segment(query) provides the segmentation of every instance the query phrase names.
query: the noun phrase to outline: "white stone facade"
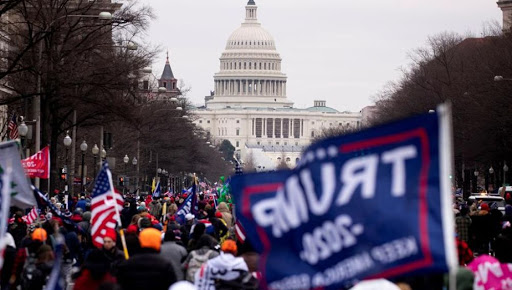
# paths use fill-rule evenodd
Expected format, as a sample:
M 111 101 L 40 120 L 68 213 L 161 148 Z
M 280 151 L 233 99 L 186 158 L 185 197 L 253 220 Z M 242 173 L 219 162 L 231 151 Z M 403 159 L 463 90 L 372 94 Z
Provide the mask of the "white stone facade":
M 281 57 L 277 51 L 273 37 L 257 22 L 257 6 L 250 0 L 246 7 L 246 18 L 239 28 L 232 33 L 220 58 L 220 71 L 214 75 L 214 83 L 215 93 L 207 98 L 205 107 L 194 110 L 197 117 L 194 123 L 207 131 L 216 145 L 226 139 L 240 152 L 243 162 L 249 157 L 257 170 L 273 170 L 284 161 L 290 167 L 295 166 L 304 148 L 310 144 L 311 140 L 325 128 L 347 126 L 357 128 L 361 127 L 361 112 L 340 112 L 326 106 L 325 101 L 315 101 L 314 106 L 306 109 L 293 108 L 293 102 L 287 99 L 286 91 L 287 77 L 281 70 Z

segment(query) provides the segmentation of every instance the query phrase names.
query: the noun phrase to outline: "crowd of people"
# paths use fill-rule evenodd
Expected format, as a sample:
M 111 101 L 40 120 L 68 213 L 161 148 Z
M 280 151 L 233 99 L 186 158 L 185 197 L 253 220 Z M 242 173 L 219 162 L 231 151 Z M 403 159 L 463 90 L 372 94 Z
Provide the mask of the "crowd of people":
M 138 196 L 128 194 L 124 198 L 124 207 L 120 214 L 122 227 L 115 230 L 107 230 L 103 235 L 103 242 L 101 248 L 94 246 L 91 235 L 91 203 L 90 197 L 84 195 L 77 199 L 71 199 L 67 206 L 59 196 L 52 197 L 51 202 L 63 212 L 72 222 L 66 222 L 49 212 L 41 213 L 38 219 L 28 225 L 23 217 L 26 213 L 21 210 L 13 208 L 13 217 L 9 222 L 7 237 L 8 241 L 4 256 L 4 263 L 1 273 L 1 289 L 22 289 L 35 290 L 44 289 L 56 261 L 56 250 L 58 235 L 64 239 L 63 254 L 59 268 L 67 289 L 88 290 L 105 289 L 258 289 L 259 274 L 257 267 L 258 256 L 251 247 L 249 242 L 242 243 L 236 239 L 234 231 L 234 221 L 230 205 L 224 202 L 216 203 L 201 193 L 198 200 L 196 214 L 188 213 L 181 225 L 177 220 L 177 210 L 190 193 L 154 198 L 150 195 Z M 126 255 L 122 244 L 121 228 L 126 246 Z

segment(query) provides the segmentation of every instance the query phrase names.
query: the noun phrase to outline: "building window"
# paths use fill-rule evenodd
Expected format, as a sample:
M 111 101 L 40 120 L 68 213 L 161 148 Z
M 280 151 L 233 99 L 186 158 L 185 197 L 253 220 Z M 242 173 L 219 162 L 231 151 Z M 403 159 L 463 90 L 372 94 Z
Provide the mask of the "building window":
M 285 147 L 287 145 L 289 144 L 286 142 L 284 142 Z
M 291 161 L 290 157 L 287 157 L 286 160 L 286 162 L 290 162 Z
M 199 120 L 199 123 L 202 123 L 202 120 Z
M 313 125 L 316 123 L 313 121 L 310 123 Z
M 237 124 L 240 123 L 240 120 L 237 120 L 236 122 Z
M 299 144 L 299 142 L 295 142 L 295 146 L 298 146 Z
M 257 141 L 257 145 L 260 145 L 261 144 L 260 141 Z
M 207 120 L 207 123 L 210 124 L 210 120 Z
M 238 137 L 240 133 L 240 129 L 237 128 L 236 130 L 236 134 Z M 237 145 L 237 147 L 238 147 L 238 146 Z
M 311 131 L 311 136 L 312 138 L 316 136 L 315 135 L 314 131 Z
M 239 145 L 239 141 L 236 141 L 236 146 L 238 149 Z
M 148 90 L 149 88 L 149 81 L 145 80 L 143 82 L 143 88 L 144 90 Z
M 279 145 L 280 143 L 281 142 L 276 142 L 276 145 Z

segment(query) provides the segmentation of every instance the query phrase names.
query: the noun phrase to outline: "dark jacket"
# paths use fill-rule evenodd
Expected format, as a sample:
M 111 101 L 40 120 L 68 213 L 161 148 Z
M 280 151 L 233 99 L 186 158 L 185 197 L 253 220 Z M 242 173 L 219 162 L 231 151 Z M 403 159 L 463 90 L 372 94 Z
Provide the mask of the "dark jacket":
M 128 260 L 120 263 L 117 268 L 117 279 L 123 290 L 133 290 L 145 289 L 158 290 L 167 290 L 169 286 L 177 281 L 175 273 L 171 263 L 160 256 L 158 252 L 150 249 L 142 249 L 140 254 L 135 255 Z

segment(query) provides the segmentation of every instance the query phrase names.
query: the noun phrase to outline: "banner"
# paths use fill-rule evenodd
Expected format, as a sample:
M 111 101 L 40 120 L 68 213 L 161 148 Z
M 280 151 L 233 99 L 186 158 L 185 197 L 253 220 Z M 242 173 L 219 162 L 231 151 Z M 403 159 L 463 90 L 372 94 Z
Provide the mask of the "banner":
M 193 214 L 193 215 L 197 214 L 197 195 L 196 190 L 197 184 L 196 186 L 195 181 L 192 186 L 191 191 L 183 203 L 178 209 L 177 213 L 176 214 L 176 221 L 180 224 L 185 224 L 186 221 L 185 216 L 189 213 Z
M 342 136 L 324 140 L 310 146 L 305 152 L 296 168 L 291 170 L 240 175 L 231 179 L 232 192 L 236 205 L 236 215 L 245 229 L 246 234 L 252 245 L 261 253 L 260 268 L 263 273 L 262 287 L 273 289 L 304 289 L 317 288 L 336 289 L 349 286 L 359 280 L 369 278 L 385 278 L 436 271 L 447 271 L 457 266 L 455 247 L 453 213 L 451 209 L 450 175 L 452 163 L 450 114 L 446 106 L 440 106 L 436 112 Z
M 28 177 L 33 178 L 49 179 L 50 173 L 50 153 L 49 146 L 47 146 L 35 154 L 21 161 L 26 173 Z
M 512 289 L 512 264 L 501 264 L 496 258 L 487 255 L 483 255 L 478 257 L 469 264 L 468 267 L 475 275 L 474 285 L 474 289 L 478 290 L 489 289 Z
M 4 174 L 4 171 L 7 166 L 12 166 L 12 177 L 10 186 L 11 198 L 11 206 L 17 206 L 24 209 L 34 206 L 36 202 L 28 180 L 21 164 L 21 160 L 17 142 L 15 141 L 0 142 L 0 174 Z

